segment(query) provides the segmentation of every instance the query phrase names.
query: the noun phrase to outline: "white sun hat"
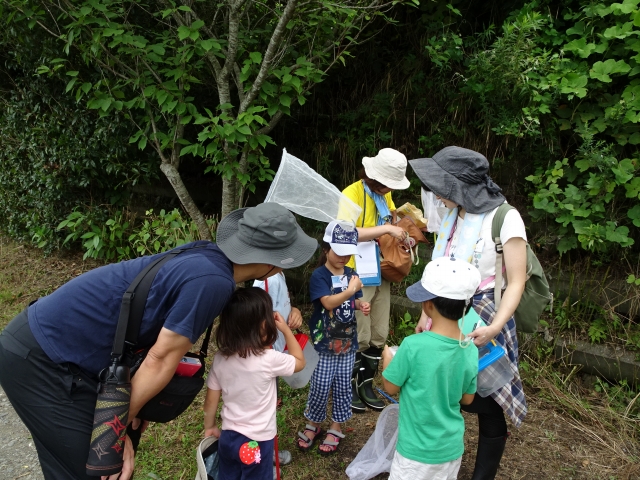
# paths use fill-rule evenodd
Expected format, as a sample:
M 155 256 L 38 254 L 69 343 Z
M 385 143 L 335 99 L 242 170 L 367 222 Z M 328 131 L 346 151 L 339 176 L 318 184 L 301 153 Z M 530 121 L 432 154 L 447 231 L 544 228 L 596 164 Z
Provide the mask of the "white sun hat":
M 404 154 L 394 149 L 389 148 L 385 148 L 380 150 L 375 157 L 364 157 L 362 161 L 367 177 L 380 183 L 394 190 L 401 190 L 406 189 L 411 185 L 405 175 L 407 164 L 407 160 Z
M 469 300 L 475 293 L 481 281 L 481 276 L 478 269 L 472 265 L 462 260 L 446 257 L 441 257 L 428 263 L 423 273 L 421 280 L 407 288 L 406 293 L 408 298 L 417 303 L 431 300 L 436 297 L 458 300 Z

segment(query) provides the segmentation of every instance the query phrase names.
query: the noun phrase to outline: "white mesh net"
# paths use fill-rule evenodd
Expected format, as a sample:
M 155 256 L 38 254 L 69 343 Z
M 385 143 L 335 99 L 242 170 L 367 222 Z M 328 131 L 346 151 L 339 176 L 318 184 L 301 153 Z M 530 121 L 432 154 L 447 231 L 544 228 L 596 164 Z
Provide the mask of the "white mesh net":
M 398 436 L 398 428 L 399 404 L 393 404 L 386 407 L 380 415 L 374 432 L 355 458 L 347 468 L 346 473 L 350 480 L 368 480 L 382 473 L 390 471 Z
M 339 191 L 336 187 L 301 160 L 287 153 L 284 148 L 281 163 L 264 201 L 278 203 L 293 212 L 305 217 L 328 223 L 335 219 L 346 220 L 355 223 L 363 210 Z

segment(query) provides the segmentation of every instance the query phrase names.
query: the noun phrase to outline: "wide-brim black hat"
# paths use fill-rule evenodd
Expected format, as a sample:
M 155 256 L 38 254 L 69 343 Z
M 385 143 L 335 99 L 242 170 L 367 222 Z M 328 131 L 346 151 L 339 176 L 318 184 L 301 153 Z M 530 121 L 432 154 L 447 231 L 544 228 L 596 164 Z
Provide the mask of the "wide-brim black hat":
M 415 159 L 408 162 L 424 186 L 441 198 L 452 201 L 464 208 L 468 212 L 474 214 L 484 213 L 494 209 L 506 201 L 499 188 L 491 179 L 488 174 L 489 164 L 486 158 L 481 154 L 475 151 L 455 146 L 450 146 L 439 151 L 430 158 Z

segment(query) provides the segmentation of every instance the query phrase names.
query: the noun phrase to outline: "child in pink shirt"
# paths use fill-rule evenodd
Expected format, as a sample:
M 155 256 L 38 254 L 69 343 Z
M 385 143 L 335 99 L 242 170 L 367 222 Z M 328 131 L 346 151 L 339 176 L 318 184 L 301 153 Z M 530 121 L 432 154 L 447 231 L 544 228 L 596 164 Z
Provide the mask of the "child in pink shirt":
M 219 480 L 247 478 L 259 480 L 273 480 L 272 461 L 276 431 L 276 377 L 290 375 L 303 369 L 305 364 L 303 353 L 293 334 L 280 314 L 273 312 L 272 300 L 265 291 L 255 287 L 237 289 L 220 315 L 220 323 L 216 331 L 217 352 L 207 379 L 208 388 L 204 406 L 204 420 L 205 436 L 218 436 Z M 284 335 L 290 355 L 270 349 L 277 336 L 278 329 Z M 222 429 L 217 428 L 216 413 L 221 395 L 223 400 L 221 413 Z

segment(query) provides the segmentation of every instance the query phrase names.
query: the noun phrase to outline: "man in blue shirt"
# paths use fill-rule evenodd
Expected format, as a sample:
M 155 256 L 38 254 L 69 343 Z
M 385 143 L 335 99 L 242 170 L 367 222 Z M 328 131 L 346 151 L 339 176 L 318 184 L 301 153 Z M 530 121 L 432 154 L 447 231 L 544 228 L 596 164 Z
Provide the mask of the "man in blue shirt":
M 91 437 L 99 372 L 109 364 L 123 294 L 137 275 L 158 256 L 147 256 L 98 268 L 75 278 L 51 294 L 36 301 L 16 317 L 0 334 L 0 383 L 17 412 L 32 434 L 46 479 L 73 479 L 88 478 L 85 469 Z M 141 423 L 135 417 L 142 407 L 169 383 L 180 361 L 225 306 L 237 283 L 255 279 L 264 279 L 286 269 L 305 264 L 317 249 L 317 242 L 302 231 L 289 211 L 276 203 L 266 203 L 252 208 L 236 210 L 222 220 L 217 228 L 217 244 L 201 241 L 179 247 L 199 247 L 185 252 L 164 264 L 159 270 L 150 288 L 141 323 L 138 345 L 152 346 L 132 381 L 129 417 L 135 428 Z M 123 471 L 108 478 L 126 480 L 133 473 L 134 455 L 130 440 L 126 438 Z

